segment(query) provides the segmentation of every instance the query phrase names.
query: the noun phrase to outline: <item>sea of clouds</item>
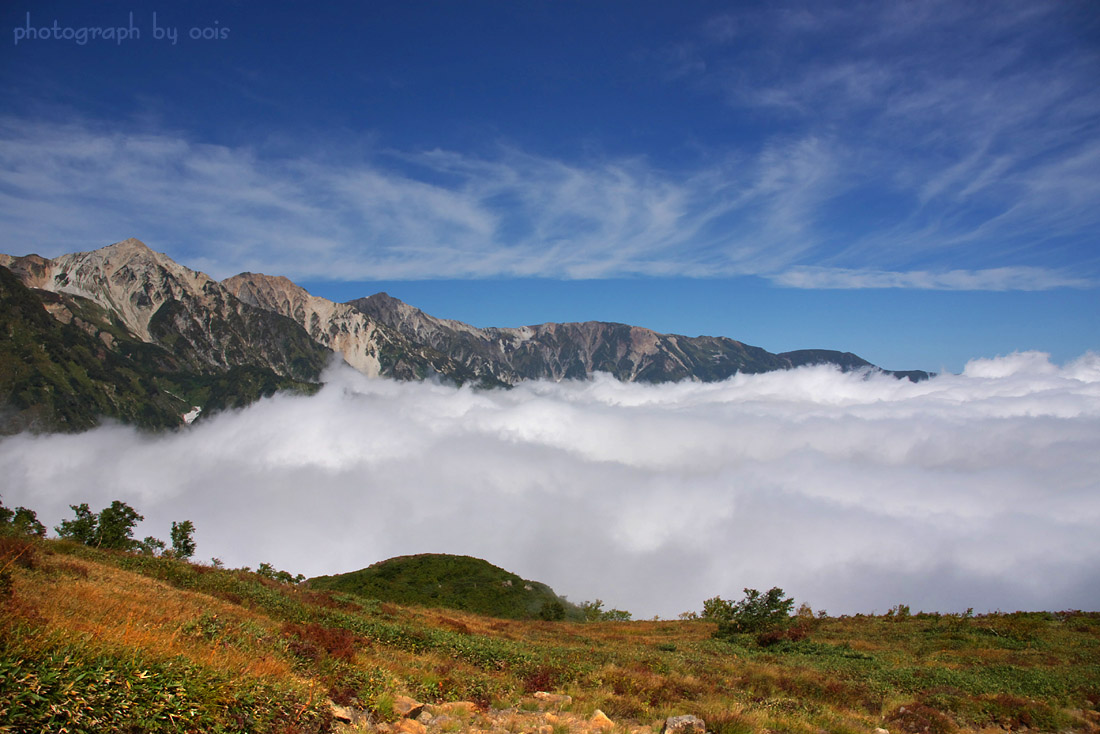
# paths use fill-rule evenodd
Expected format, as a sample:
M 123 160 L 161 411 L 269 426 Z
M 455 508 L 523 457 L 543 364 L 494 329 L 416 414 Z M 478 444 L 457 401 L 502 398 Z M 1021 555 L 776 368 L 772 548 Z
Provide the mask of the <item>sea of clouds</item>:
M 581 382 L 530 382 L 505 392 L 370 379 L 344 366 L 329 369 L 324 388 L 313 397 L 280 395 L 169 434 L 145 435 L 123 426 L 106 426 L 79 435 L 15 436 L 0 441 L 3 504 L 31 506 L 50 527 L 71 515 L 68 505 L 87 501 L 95 511 L 118 498 L 146 516 L 136 535 L 166 537 L 172 520 L 194 520 L 199 559 L 221 558 L 230 566 L 270 564 L 307 576 L 350 571 L 402 553 L 443 552 L 479 556 L 579 601 L 599 598 L 638 617 L 674 617 L 713 596 L 739 599 L 743 588 L 781 587 L 796 599 L 833 614 L 882 611 L 900 603 L 930 611 L 1100 608 L 1100 355 L 1090 353 L 1061 367 L 1042 353 L 1029 352 L 971 361 L 962 375 L 942 375 L 921 383 L 818 367 L 731 378 L 721 383 L 625 384 L 603 375 Z

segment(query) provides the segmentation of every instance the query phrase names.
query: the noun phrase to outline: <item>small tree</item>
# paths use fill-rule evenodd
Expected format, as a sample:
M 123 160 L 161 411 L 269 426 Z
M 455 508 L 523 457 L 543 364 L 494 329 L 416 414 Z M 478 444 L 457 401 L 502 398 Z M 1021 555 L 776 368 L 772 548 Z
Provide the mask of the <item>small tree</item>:
M 603 612 L 601 617 L 602 621 L 629 621 L 632 619 L 632 615 L 629 611 L 616 609 L 612 608 Z M 656 621 L 657 617 L 654 618 Z
M 62 521 L 60 525 L 54 528 L 60 538 L 71 540 L 86 545 L 95 545 L 98 532 L 98 517 L 91 513 L 88 503 L 82 503 L 78 505 L 69 505 L 76 515 L 75 519 Z
M 59 537 L 72 540 L 86 545 L 118 550 L 133 550 L 141 544 L 132 538 L 133 527 L 145 518 L 126 503 L 116 500 L 109 506 L 96 515 L 91 512 L 88 504 L 70 505 L 76 516 L 73 520 L 66 520 L 54 528 Z
M 194 528 L 192 521 L 186 520 L 178 523 L 172 522 L 171 535 L 172 549 L 174 557 L 186 560 L 190 558 L 194 555 L 196 549 L 196 545 L 193 538 Z
M 743 589 L 745 596 L 740 602 L 729 604 L 729 615 L 719 619 L 718 636 L 725 636 L 741 633 L 757 633 L 784 627 L 789 624 L 794 600 L 785 596 L 782 588 L 774 587 L 763 594 L 757 590 L 748 588 Z
M 581 602 L 580 607 L 587 621 L 629 621 L 632 616 L 630 612 L 616 609 L 603 610 L 603 600 L 597 599 L 593 601 Z
M 137 544 L 137 548 L 142 554 L 156 556 L 162 556 L 166 546 L 165 542 L 152 536 L 147 536 L 144 540 Z
M 11 522 L 12 529 L 18 534 L 45 537 L 46 533 L 46 528 L 38 519 L 35 511 L 29 509 L 24 507 L 17 507 Z
M 602 614 L 603 601 L 597 598 L 596 600 L 583 602 L 579 605 L 584 615 L 586 621 L 598 621 Z
M 718 620 L 722 620 L 731 618 L 734 612 L 735 607 L 734 603 L 716 596 L 710 599 L 704 600 L 703 606 L 702 617 L 706 619 Z
M 556 599 L 544 602 L 538 613 L 539 619 L 550 621 L 559 621 L 564 619 L 566 614 L 565 608 L 561 601 Z
M 300 573 L 292 575 L 288 571 L 280 570 L 275 573 L 275 580 L 287 584 L 298 584 L 304 581 L 306 577 Z
M 44 537 L 46 533 L 46 528 L 37 518 L 35 511 L 22 507 L 18 507 L 13 510 L 6 507 L 0 501 L 0 532 L 9 533 L 17 535 L 29 535 Z
M 119 550 L 132 550 L 136 544 L 132 537 L 133 527 L 145 518 L 125 503 L 115 499 L 111 505 L 100 512 L 99 519 L 96 545 L 103 548 Z
M 293 575 L 284 570 L 278 570 L 271 563 L 262 562 L 256 570 L 256 574 L 264 578 L 286 584 L 299 583 L 305 579 L 305 576 L 301 574 Z M 243 570 L 249 570 L 246 566 Z

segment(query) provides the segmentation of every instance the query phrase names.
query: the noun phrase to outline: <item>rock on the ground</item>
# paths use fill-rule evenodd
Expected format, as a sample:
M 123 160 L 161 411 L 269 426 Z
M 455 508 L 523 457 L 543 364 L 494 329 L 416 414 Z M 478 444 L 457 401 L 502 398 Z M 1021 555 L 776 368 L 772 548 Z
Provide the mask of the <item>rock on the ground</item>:
M 706 730 L 705 721 L 693 715 L 682 715 L 667 718 L 661 731 L 661 734 L 705 734 Z
M 597 709 L 589 721 L 591 726 L 597 729 L 606 731 L 614 728 L 615 726 L 614 722 L 605 715 L 601 710 Z
M 559 694 L 553 694 L 548 692 L 541 691 L 533 693 L 533 697 L 541 703 L 547 705 L 561 707 L 567 706 L 573 702 L 571 696 Z
M 408 718 L 397 721 L 392 727 L 393 734 L 426 734 L 427 730 L 426 726 L 418 721 Z
M 395 713 L 402 718 L 414 719 L 420 715 L 424 709 L 424 704 L 416 701 L 408 696 L 400 695 L 395 697 L 393 707 Z
M 350 724 L 359 724 L 363 722 L 367 719 L 366 713 L 356 708 L 349 706 L 342 706 L 330 701 L 328 701 L 333 718 L 337 721 Z
M 459 716 L 466 715 L 472 715 L 478 711 L 477 704 L 469 701 L 455 701 L 439 704 L 433 707 L 433 712 L 437 712 L 442 714 Z

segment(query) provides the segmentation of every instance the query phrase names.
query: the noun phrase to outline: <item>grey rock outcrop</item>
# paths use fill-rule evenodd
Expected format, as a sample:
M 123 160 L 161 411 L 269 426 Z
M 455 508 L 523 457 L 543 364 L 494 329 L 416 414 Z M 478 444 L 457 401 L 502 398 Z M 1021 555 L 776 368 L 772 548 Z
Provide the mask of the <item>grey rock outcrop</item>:
M 661 734 L 705 734 L 706 730 L 705 721 L 693 715 L 682 715 L 667 718 L 661 730 Z

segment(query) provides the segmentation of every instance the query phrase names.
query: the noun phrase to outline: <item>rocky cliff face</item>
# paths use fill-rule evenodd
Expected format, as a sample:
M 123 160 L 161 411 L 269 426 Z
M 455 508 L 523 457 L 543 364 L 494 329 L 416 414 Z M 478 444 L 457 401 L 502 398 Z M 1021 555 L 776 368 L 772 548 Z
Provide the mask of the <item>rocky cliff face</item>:
M 194 364 L 161 344 L 143 341 L 123 324 L 118 314 L 81 295 L 27 287 L 13 271 L 0 265 L 0 367 L 0 436 L 21 432 L 79 431 L 94 427 L 105 417 L 154 430 L 188 424 L 201 414 L 244 405 L 281 390 L 309 392 L 317 388 L 316 383 L 278 375 L 267 366 L 243 365 L 220 368 L 206 363 Z M 180 352 L 190 354 L 191 344 Z
M 421 379 L 433 373 L 445 376 L 458 382 L 479 381 L 478 376 L 459 360 L 446 353 L 434 349 L 424 340 L 408 337 L 399 330 L 377 320 L 348 304 L 337 303 L 312 295 L 285 277 L 250 273 L 243 273 L 222 281 L 222 285 L 231 293 L 244 302 L 290 318 L 302 326 L 315 341 L 342 355 L 346 362 L 368 376 L 391 376 L 403 379 Z M 490 380 L 481 382 L 489 387 L 500 383 Z
M 13 271 L 28 287 L 85 298 L 101 306 L 139 340 L 165 347 L 190 366 L 200 369 L 223 369 L 245 365 L 271 368 L 276 374 L 302 379 L 316 379 L 328 358 L 329 351 L 312 339 L 298 324 L 271 311 L 246 304 L 208 276 L 179 265 L 165 255 L 154 252 L 134 238 L 93 251 L 69 254 L 50 260 L 34 255 L 18 258 L 4 256 L 0 263 Z
M 341 354 L 347 363 L 368 376 L 379 376 L 382 371 L 378 356 L 380 343 L 388 339 L 388 334 L 381 334 L 375 323 L 362 313 L 346 304 L 340 304 L 312 295 L 285 277 L 250 273 L 243 273 L 222 281 L 222 285 L 231 293 L 245 303 L 291 318 L 305 329 L 312 339 L 330 349 Z

